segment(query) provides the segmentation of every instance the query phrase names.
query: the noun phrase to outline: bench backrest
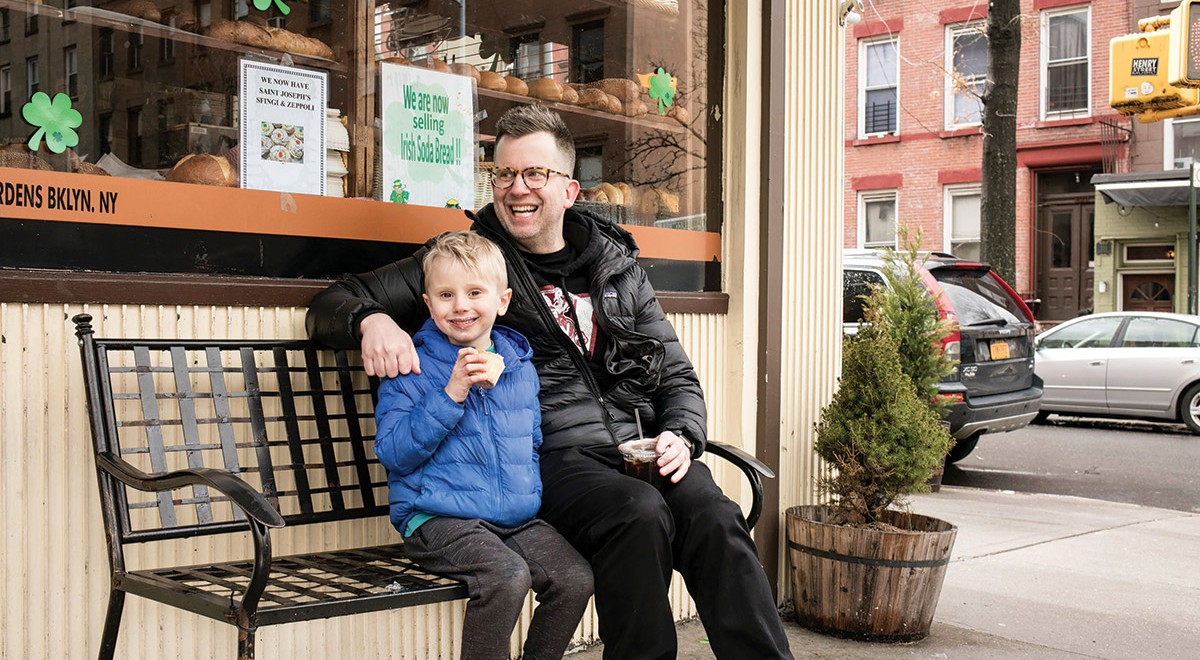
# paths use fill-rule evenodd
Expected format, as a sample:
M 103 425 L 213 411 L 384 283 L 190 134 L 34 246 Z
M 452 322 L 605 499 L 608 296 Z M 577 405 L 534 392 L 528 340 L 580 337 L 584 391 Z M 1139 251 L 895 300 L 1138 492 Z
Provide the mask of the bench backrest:
M 84 365 L 95 452 L 116 455 L 144 472 L 161 473 L 182 469 L 219 468 L 232 472 L 263 493 L 290 526 L 387 514 L 386 473 L 373 453 L 375 382 L 364 374 L 356 351 L 332 351 L 307 341 L 197 341 L 94 338 L 88 319 L 76 318 Z M 225 498 L 201 485 L 156 495 L 129 488 L 98 470 L 104 515 L 110 536 L 122 543 L 245 530 L 245 519 Z

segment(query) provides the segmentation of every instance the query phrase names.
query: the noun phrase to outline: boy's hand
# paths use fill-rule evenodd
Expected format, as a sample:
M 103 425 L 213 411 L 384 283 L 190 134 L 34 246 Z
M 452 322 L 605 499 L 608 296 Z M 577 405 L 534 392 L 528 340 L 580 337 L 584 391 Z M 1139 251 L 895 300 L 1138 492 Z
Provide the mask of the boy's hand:
M 472 347 L 465 347 L 460 349 L 448 383 L 444 390 L 450 398 L 459 403 L 465 402 L 471 386 L 489 383 L 487 371 L 487 360 L 479 350 Z

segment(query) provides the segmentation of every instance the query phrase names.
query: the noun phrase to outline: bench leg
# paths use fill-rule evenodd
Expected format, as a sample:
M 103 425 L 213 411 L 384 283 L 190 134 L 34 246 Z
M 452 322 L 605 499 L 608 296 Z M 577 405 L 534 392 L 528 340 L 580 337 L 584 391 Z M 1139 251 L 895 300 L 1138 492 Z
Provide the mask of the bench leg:
M 251 627 L 244 629 L 239 626 L 238 655 L 238 660 L 253 660 L 255 653 L 255 643 L 256 627 Z
M 112 660 L 115 651 L 126 593 L 115 589 L 110 591 L 110 596 L 99 652 L 99 660 Z

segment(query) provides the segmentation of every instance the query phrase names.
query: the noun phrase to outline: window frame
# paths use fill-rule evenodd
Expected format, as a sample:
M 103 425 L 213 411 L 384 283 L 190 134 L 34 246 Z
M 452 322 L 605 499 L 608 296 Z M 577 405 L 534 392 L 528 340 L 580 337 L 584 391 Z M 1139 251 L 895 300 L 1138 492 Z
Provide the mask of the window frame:
M 63 48 L 63 61 L 65 89 L 68 96 L 73 100 L 78 100 L 79 96 L 78 71 L 78 54 L 76 44 L 71 44 Z
M 945 128 L 949 130 L 973 127 L 982 125 L 983 110 L 982 101 L 979 101 L 979 119 L 974 121 L 956 121 L 955 102 L 959 94 L 958 90 L 962 87 L 972 87 L 977 84 L 986 85 L 987 80 L 986 63 L 982 74 L 975 76 L 959 76 L 954 67 L 954 57 L 956 49 L 956 38 L 969 33 L 980 34 L 986 44 L 987 38 L 985 21 L 971 21 L 945 26 L 945 75 L 944 98 Z
M 583 22 L 571 26 L 572 34 L 570 70 L 571 74 L 570 81 L 577 83 L 590 83 L 602 79 L 604 75 L 603 66 L 604 62 L 603 51 L 605 46 L 604 29 L 605 20 L 601 19 Z M 585 33 L 598 29 L 600 33 L 601 56 L 598 62 L 600 66 L 598 77 L 594 78 L 584 75 L 596 62 L 589 61 L 585 63 L 580 57 L 582 52 L 581 41 Z
M 857 105 L 858 125 L 858 135 L 862 138 L 877 136 L 900 135 L 899 111 L 901 95 L 899 71 L 900 53 L 899 34 L 893 34 L 881 38 L 863 39 L 859 41 L 858 76 L 858 101 Z M 867 132 L 867 97 L 869 92 L 893 88 L 895 92 L 894 130 Z M 891 44 L 895 52 L 895 69 L 891 72 L 894 77 L 890 86 L 869 86 L 867 82 L 868 53 L 872 47 L 887 45 Z
M 954 249 L 954 200 L 958 197 L 974 196 L 979 197 L 980 205 L 980 233 L 972 242 L 981 244 L 982 188 L 980 183 L 972 183 L 970 184 L 949 184 L 944 186 L 943 193 L 943 241 L 942 245 L 945 252 L 959 256 Z
M 128 32 L 129 46 L 127 50 L 127 64 L 126 71 L 129 73 L 136 73 L 144 70 L 144 55 L 145 41 L 144 36 L 138 29 Z
M 103 28 L 99 30 L 97 37 L 97 45 L 99 56 L 97 64 L 97 79 L 104 80 L 112 79 L 115 74 L 115 32 L 113 28 Z
M 26 58 L 26 76 L 27 98 L 32 99 L 33 95 L 40 90 L 40 64 L 38 55 L 34 55 Z
M 860 248 L 889 247 L 898 247 L 899 224 L 899 189 L 882 189 L 877 190 L 862 191 L 858 192 L 857 209 L 857 226 L 856 247 Z M 894 217 L 893 224 L 892 239 L 889 244 L 882 241 L 866 241 L 867 223 L 866 210 L 868 204 L 875 203 L 884 201 L 892 201 Z
M 12 113 L 12 70 L 11 63 L 6 63 L 0 66 L 0 117 L 9 117 Z
M 11 39 L 11 16 L 9 8 L 5 7 L 6 8 L 0 8 L 0 44 L 7 44 Z
M 1039 116 L 1042 121 L 1088 117 L 1092 115 L 1092 101 L 1093 83 L 1092 78 L 1094 57 L 1092 45 L 1093 29 L 1091 17 L 1090 5 L 1074 6 L 1059 10 L 1046 10 L 1041 12 L 1040 23 L 1039 63 L 1040 72 L 1039 89 L 1040 94 L 1039 107 Z M 1087 87 L 1084 97 L 1086 101 L 1085 107 L 1066 110 L 1049 110 L 1048 105 L 1049 99 L 1048 95 L 1050 24 L 1052 18 L 1072 14 L 1084 14 L 1087 29 L 1086 52 L 1083 60 L 1086 64 L 1086 73 L 1084 77 Z

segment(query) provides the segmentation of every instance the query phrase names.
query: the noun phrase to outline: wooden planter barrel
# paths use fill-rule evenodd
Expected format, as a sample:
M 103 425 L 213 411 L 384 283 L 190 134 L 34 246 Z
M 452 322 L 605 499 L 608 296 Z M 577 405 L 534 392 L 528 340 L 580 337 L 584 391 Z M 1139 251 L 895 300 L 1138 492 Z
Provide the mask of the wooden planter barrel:
M 796 506 L 786 511 L 786 530 L 789 562 L 797 620 L 805 627 L 822 633 L 868 641 L 907 642 L 922 639 L 928 636 L 957 530 L 953 525 L 935 518 L 896 511 L 889 512 L 884 521 L 905 531 L 888 531 L 827 524 L 828 508 L 824 506 Z

